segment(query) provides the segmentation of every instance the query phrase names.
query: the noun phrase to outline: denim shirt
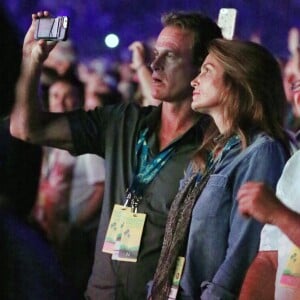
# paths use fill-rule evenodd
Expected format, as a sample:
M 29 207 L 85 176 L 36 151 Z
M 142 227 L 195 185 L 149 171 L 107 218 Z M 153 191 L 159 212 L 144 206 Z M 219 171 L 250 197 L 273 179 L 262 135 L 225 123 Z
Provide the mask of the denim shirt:
M 283 146 L 277 141 L 262 133 L 254 136 L 250 145 L 242 151 L 240 142 L 236 143 L 222 158 L 218 163 L 205 188 L 199 197 L 193 209 L 185 256 L 186 260 L 180 284 L 178 299 L 237 299 L 247 269 L 257 253 L 260 239 L 260 232 L 263 225 L 251 218 L 245 218 L 238 212 L 238 204 L 236 199 L 237 193 L 242 184 L 248 181 L 264 181 L 274 190 L 288 156 Z M 183 186 L 185 181 L 193 172 L 190 164 L 180 186 Z

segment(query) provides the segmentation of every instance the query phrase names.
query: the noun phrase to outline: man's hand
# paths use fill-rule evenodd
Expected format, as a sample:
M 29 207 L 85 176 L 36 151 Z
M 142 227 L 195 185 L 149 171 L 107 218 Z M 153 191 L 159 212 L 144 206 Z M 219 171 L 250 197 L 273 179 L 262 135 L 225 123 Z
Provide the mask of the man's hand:
M 26 63 L 26 62 L 31 60 L 32 58 L 32 62 L 39 64 L 42 64 L 44 61 L 48 56 L 50 52 L 55 46 L 57 42 L 41 40 L 36 41 L 34 38 L 34 34 L 37 22 L 37 19 L 43 17 L 49 17 L 50 15 L 48 11 L 42 11 L 44 12 L 39 12 L 35 14 L 32 14 L 32 22 L 30 27 L 25 37 L 23 47 L 23 62 Z
M 241 187 L 237 195 L 237 197 L 239 204 L 239 210 L 244 216 L 248 217 L 252 217 L 256 218 L 259 222 L 265 223 L 274 224 L 275 215 L 278 210 L 280 210 L 283 205 L 276 196 L 274 192 L 266 184 L 259 182 L 247 182 Z
M 132 52 L 132 59 L 131 68 L 136 71 L 141 67 L 144 66 L 146 66 L 146 61 L 145 63 L 146 57 L 146 51 L 144 46 L 141 42 L 137 41 L 135 41 L 130 45 L 128 49 Z

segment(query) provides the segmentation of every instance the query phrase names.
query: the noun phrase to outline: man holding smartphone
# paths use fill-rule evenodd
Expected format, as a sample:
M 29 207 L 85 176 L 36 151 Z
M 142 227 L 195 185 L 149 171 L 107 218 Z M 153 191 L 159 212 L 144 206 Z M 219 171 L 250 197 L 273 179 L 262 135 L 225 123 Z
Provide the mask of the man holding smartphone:
M 47 16 L 48 12 L 40 12 L 33 15 L 33 22 L 25 38 L 23 52 L 23 66 L 17 86 L 17 100 L 11 115 L 11 134 L 29 142 L 62 148 L 78 155 L 85 153 L 95 153 L 105 158 L 107 170 L 105 192 L 99 226 L 93 271 L 89 283 L 86 295 L 88 299 L 110 300 L 115 299 L 146 299 L 147 284 L 152 280 L 160 253 L 169 208 L 178 189 L 179 182 L 190 159 L 200 143 L 208 123 L 206 118 L 193 112 L 191 108 L 192 94 L 191 81 L 196 75 L 207 53 L 207 45 L 210 40 L 221 36 L 220 28 L 210 19 L 198 13 L 171 13 L 163 16 L 163 28 L 155 44 L 154 59 L 151 65 L 152 71 L 152 96 L 163 103 L 158 107 L 140 107 L 132 103 L 100 108 L 89 112 L 79 111 L 66 114 L 50 114 L 39 111 L 37 103 L 37 95 L 41 66 L 54 45 L 48 44 L 43 40 L 35 41 L 34 34 L 37 18 Z M 135 223 L 137 231 L 141 234 L 141 239 L 136 245 L 139 249 L 134 262 L 125 261 L 119 256 L 115 257 L 102 245 L 109 244 L 106 238 L 109 224 L 114 224 L 112 212 L 126 202 L 144 222 L 139 225 Z

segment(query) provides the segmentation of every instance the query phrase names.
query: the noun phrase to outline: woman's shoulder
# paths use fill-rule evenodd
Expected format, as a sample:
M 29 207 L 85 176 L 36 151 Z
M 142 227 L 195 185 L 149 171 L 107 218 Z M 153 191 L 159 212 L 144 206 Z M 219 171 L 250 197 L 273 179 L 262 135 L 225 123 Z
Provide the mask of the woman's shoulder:
M 252 149 L 267 147 L 275 147 L 284 148 L 284 145 L 282 141 L 278 139 L 271 136 L 265 132 L 259 132 L 257 133 L 256 133 L 250 137 L 250 142 L 248 148 L 254 148 Z
M 274 162 L 279 160 L 286 161 L 290 156 L 289 151 L 283 142 L 279 139 L 275 138 L 264 132 L 259 132 L 254 135 L 251 138 L 249 146 L 243 151 L 246 158 L 250 156 L 255 156 L 263 163 L 264 158 L 268 161 L 274 159 Z

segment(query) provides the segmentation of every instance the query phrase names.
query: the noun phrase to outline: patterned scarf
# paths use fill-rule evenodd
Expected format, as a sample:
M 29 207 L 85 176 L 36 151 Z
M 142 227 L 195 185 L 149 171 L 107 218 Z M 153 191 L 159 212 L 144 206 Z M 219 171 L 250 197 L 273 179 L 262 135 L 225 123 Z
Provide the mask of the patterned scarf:
M 153 281 L 153 285 L 151 293 L 152 300 L 164 300 L 168 299 L 176 266 L 178 256 L 184 247 L 190 222 L 192 211 L 195 203 L 205 187 L 211 174 L 213 173 L 214 167 L 212 167 L 202 176 L 201 180 L 198 180 L 198 175 L 196 174 L 190 178 L 186 185 L 182 190 L 178 192 L 171 206 L 168 216 L 162 249 L 154 277 Z

